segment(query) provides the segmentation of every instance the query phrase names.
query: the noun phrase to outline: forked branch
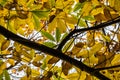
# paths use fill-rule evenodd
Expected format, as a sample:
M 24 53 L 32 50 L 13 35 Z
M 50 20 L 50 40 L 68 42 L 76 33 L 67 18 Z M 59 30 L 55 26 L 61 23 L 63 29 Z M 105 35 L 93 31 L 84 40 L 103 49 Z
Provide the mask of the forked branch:
M 0 26 L 0 34 L 1 34 L 6 37 L 6 38 L 11 39 L 17 42 L 19 42 L 19 43 L 31 48 L 34 49 L 41 51 L 45 53 L 59 58 L 65 61 L 66 61 L 82 70 L 92 75 L 97 77 L 98 78 L 102 80 L 111 80 L 105 76 L 98 71 L 97 71 L 93 68 L 92 68 L 77 60 L 73 58 L 71 58 L 71 57 L 64 54 L 60 51 L 59 50 L 50 48 L 41 44 L 36 43 L 34 42 L 21 37 L 13 33 L 6 29 L 2 26 Z

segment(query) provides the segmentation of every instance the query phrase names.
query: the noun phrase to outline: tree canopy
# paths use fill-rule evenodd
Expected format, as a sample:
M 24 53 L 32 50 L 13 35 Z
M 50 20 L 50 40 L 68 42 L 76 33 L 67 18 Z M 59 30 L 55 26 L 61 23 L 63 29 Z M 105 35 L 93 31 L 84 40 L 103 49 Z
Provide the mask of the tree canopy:
M 118 80 L 120 77 L 120 19 L 120 0 L 0 0 L 0 80 L 10 80 L 14 79 L 25 80 L 99 80 L 97 79 L 104 80 Z

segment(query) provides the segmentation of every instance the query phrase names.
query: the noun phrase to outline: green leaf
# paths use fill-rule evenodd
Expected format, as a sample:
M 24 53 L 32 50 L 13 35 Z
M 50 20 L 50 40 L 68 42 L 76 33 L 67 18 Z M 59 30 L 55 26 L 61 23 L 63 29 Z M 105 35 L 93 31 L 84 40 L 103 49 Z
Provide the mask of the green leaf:
M 52 42 L 45 42 L 42 44 L 48 47 L 52 48 L 56 46 L 56 44 Z
M 2 6 L 9 0 L 1 0 L 0 3 Z
M 31 12 L 40 18 L 45 18 L 46 16 L 46 19 L 49 15 L 49 10 L 43 11 L 37 10 L 33 10 L 35 11 L 31 11 Z
M 82 27 L 86 27 L 87 26 L 84 20 L 82 18 L 79 22 L 79 26 Z
M 11 80 L 10 77 L 10 76 L 7 70 L 4 70 L 4 72 L 5 80 Z
M 56 33 L 55 38 L 56 36 L 56 41 L 59 42 L 61 35 L 60 31 L 57 27 L 56 29 Z
M 39 19 L 34 13 L 33 16 L 34 24 L 33 22 L 34 25 L 36 30 L 39 30 L 40 28 L 40 24 Z
M 83 18 L 86 20 L 91 20 L 89 21 L 95 20 L 94 17 L 89 15 L 90 16 L 84 16 Z
M 81 3 L 77 3 L 74 8 L 73 11 L 75 12 L 79 10 L 83 7 L 83 4 Z
M 0 80 L 3 80 L 3 72 L 0 76 Z
M 61 41 L 68 35 L 67 31 L 66 33 L 64 33 L 61 39 Z
M 70 49 L 74 41 L 74 39 L 72 39 L 68 41 L 63 48 L 62 52 L 63 51 L 64 52 L 69 49 Z
M 53 41 L 55 41 L 54 37 L 49 33 L 44 31 L 41 31 L 42 35 L 43 35 L 49 39 Z
M 55 5 L 55 0 L 49 0 L 50 8 L 54 7 Z

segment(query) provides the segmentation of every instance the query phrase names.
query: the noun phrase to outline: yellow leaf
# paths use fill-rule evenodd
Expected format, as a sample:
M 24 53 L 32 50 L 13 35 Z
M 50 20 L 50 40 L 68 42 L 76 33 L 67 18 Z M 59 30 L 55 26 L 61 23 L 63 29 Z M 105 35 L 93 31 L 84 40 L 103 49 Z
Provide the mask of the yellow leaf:
M 14 25 L 14 21 L 13 20 L 9 22 L 8 27 L 9 30 L 14 33 L 18 33 L 17 32 Z
M 3 72 L 4 71 L 0 69 L 0 76 Z
M 7 66 L 6 62 L 4 62 L 0 67 L 1 70 L 4 70 Z
M 98 58 L 96 58 L 93 54 L 91 57 L 86 59 L 85 62 L 87 62 L 89 64 L 94 65 L 92 64 L 97 64 L 98 62 Z
M 42 55 L 36 54 L 36 56 L 33 61 L 37 61 L 35 62 L 39 61 L 44 58 L 44 57 L 43 53 Z
M 19 34 L 24 35 L 25 31 L 20 27 L 17 31 Z
M 66 15 L 68 16 L 64 17 L 64 19 L 67 23 L 72 24 L 76 24 L 77 23 L 77 19 L 74 17 L 70 15 Z
M 67 17 L 65 12 L 62 12 L 58 14 L 52 21 L 52 23 L 51 21 L 48 25 L 48 31 L 50 32 L 54 30 L 55 28 L 56 30 L 56 26 L 61 32 L 65 32 L 66 30 L 66 24 L 64 19 L 66 18 L 64 17 Z
M 30 58 L 23 56 L 22 59 L 23 62 L 30 62 L 32 60 Z
M 9 50 L 5 50 L 0 53 L 2 54 L 10 54 L 10 51 Z
M 14 42 L 14 45 L 16 52 L 21 52 L 21 44 L 20 44 L 16 42 Z
M 92 30 L 91 32 L 87 32 L 87 45 L 90 47 L 94 45 L 95 44 L 94 33 Z
M 24 0 L 19 0 L 18 3 L 19 4 L 26 6 L 26 1 Z
M 114 7 L 115 3 L 115 0 L 108 0 L 110 6 L 113 7 Z
M 57 27 L 57 24 L 56 17 L 52 22 L 48 24 L 48 31 L 51 32 Z
M 31 69 L 31 74 L 33 77 L 40 76 L 40 71 L 33 69 Z
M 7 60 L 13 67 L 15 65 L 15 61 L 13 59 L 9 59 Z
M 65 32 L 66 30 L 66 26 L 65 21 L 61 19 L 57 19 L 57 25 L 58 29 L 62 32 Z
M 56 8 L 61 9 L 63 9 L 64 5 L 63 4 L 64 0 L 57 0 L 56 3 Z
M 4 36 L 0 34 L 0 43 L 3 43 L 5 41 L 5 37 Z
M 89 57 L 92 56 L 92 55 L 97 53 L 103 46 L 103 44 L 101 43 L 97 43 L 90 49 L 89 53 Z
M 95 6 L 100 5 L 99 1 L 97 0 L 91 0 L 92 4 Z
M 86 78 L 86 72 L 82 71 L 80 75 L 80 79 L 78 80 L 85 80 Z
M 114 3 L 115 10 L 120 11 L 120 0 L 115 0 Z
M 109 36 L 103 35 L 102 36 L 103 40 L 107 42 L 110 42 L 111 40 Z
M 72 73 L 68 75 L 67 78 L 67 79 L 72 80 L 78 80 L 80 75 L 81 74 L 76 73 Z
M 95 15 L 100 14 L 98 13 L 103 13 L 104 8 L 102 7 L 98 8 L 96 8 L 92 10 L 90 14 L 94 16 Z
M 92 6 L 91 2 L 86 2 L 82 9 L 82 12 L 80 12 L 84 15 L 82 16 L 88 16 L 91 10 L 92 10 Z M 88 9 L 88 7 L 89 7 L 89 8 Z
M 8 48 L 9 44 L 10 46 L 10 41 L 8 40 L 6 40 L 2 43 L 1 50 L 6 50 L 4 49 Z
M 119 60 L 120 62 L 120 54 L 116 54 L 113 59 L 111 63 L 113 65 L 120 65 L 117 63 L 120 63 Z
M 23 50 L 21 50 L 21 53 L 26 57 L 32 59 L 32 57 L 27 51 Z
M 81 50 L 78 54 L 77 52 L 76 56 L 78 58 L 87 58 L 89 53 L 88 54 L 88 50 L 86 49 Z
M 32 60 L 35 55 L 35 50 L 33 48 L 30 52 L 30 56 L 32 57 Z

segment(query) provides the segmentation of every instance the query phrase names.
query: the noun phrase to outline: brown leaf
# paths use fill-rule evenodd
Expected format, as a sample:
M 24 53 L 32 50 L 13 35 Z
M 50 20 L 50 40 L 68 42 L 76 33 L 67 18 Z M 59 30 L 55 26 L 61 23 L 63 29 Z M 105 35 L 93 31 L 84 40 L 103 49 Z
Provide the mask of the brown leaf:
M 6 40 L 2 43 L 1 50 L 6 50 L 4 49 L 8 48 L 9 44 L 10 46 L 10 41 L 8 40 Z
M 43 64 L 42 63 L 34 61 L 33 60 L 32 64 L 37 67 L 39 67 Z
M 75 45 L 72 49 L 72 54 L 76 54 L 81 50 L 84 45 L 84 43 L 80 42 L 76 44 Z
M 59 61 L 60 59 L 56 57 L 52 57 L 48 62 L 48 64 L 53 64 Z
M 94 16 L 97 22 L 106 21 L 107 21 L 107 20 L 104 15 L 105 14 L 100 13 Z
M 111 20 L 112 18 L 110 11 L 106 8 L 104 8 L 104 16 L 105 16 L 107 20 Z
M 82 3 L 86 1 L 87 0 L 79 0 L 80 3 Z
M 42 77 L 40 80 L 52 80 L 50 78 L 52 77 L 53 73 L 54 72 L 48 71 L 47 75 Z
M 64 61 L 62 63 L 62 71 L 66 76 L 68 73 L 68 72 L 72 67 L 73 66 L 69 63 Z

